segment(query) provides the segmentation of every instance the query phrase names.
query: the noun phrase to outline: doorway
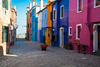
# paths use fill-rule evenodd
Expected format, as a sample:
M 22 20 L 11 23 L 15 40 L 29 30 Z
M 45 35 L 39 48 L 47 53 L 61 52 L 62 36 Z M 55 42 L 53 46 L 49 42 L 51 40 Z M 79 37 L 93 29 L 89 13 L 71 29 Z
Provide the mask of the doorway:
M 100 51 L 100 26 L 98 26 L 98 48 Z
M 64 28 L 62 28 L 64 27 L 60 28 L 60 47 L 63 48 L 64 46 Z

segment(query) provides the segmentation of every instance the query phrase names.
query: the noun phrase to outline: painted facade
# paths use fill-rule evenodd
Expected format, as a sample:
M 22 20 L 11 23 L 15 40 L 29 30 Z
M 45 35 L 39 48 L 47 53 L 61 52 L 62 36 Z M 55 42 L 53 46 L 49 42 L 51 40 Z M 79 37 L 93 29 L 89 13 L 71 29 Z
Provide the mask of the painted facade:
M 96 2 L 97 0 L 82 0 L 82 3 L 81 0 L 79 4 L 79 0 L 69 0 L 69 33 L 70 31 L 69 36 L 70 36 L 72 37 L 68 40 L 71 42 L 72 42 L 73 49 L 76 50 L 77 50 L 77 47 L 75 43 L 74 42 L 74 41 L 78 41 L 81 45 L 83 44 L 87 45 L 86 49 L 86 53 L 89 54 L 91 54 L 93 52 L 98 51 L 98 49 L 100 49 L 99 45 L 97 41 L 99 41 L 98 35 L 100 33 L 98 32 L 99 28 L 100 18 L 99 20 L 100 16 L 99 14 L 100 10 L 100 3 L 99 3 L 100 1 Z M 80 50 L 81 52 L 83 51 L 81 50 Z M 71 27 L 71 31 L 70 29 Z
M 67 44 L 66 43 L 68 40 L 67 35 L 68 37 L 68 31 L 69 23 L 68 25 L 69 21 L 69 11 L 68 13 L 69 9 L 69 0 L 66 1 L 66 2 L 63 0 L 61 0 L 59 4 L 60 8 L 59 6 L 60 11 L 59 15 L 60 13 L 60 21 L 59 19 L 60 23 L 60 26 L 58 26 L 59 30 L 59 37 L 60 41 L 59 39 L 59 46 L 61 47 L 65 47 L 63 46 Z
M 47 25 L 47 7 L 45 7 L 42 12 L 43 16 L 42 14 L 42 28 L 41 35 L 42 33 L 41 40 L 42 38 L 41 42 L 43 43 L 43 36 L 45 36 L 45 43 L 46 41 L 46 31 L 47 27 L 46 29 Z
M 46 36 L 46 43 L 47 45 L 51 45 L 51 37 L 52 29 L 51 31 L 52 27 L 52 20 L 50 19 L 52 10 L 52 5 L 54 0 L 48 0 L 47 3 L 47 23 Z
M 32 21 L 31 19 L 32 23 L 32 31 L 31 32 L 32 36 L 31 37 L 32 41 L 38 41 L 38 17 L 37 13 L 38 13 L 40 9 L 40 5 L 37 5 L 35 1 L 33 1 L 32 14 Z
M 0 55 L 5 55 L 9 51 L 9 47 L 10 47 L 10 37 L 9 36 L 10 34 L 8 26 L 10 24 L 10 11 L 12 11 L 10 10 L 11 9 L 11 0 L 7 0 L 4 2 L 4 0 L 0 0 Z M 6 3 L 6 4 L 5 3 Z M 6 6 L 5 5 L 6 5 Z

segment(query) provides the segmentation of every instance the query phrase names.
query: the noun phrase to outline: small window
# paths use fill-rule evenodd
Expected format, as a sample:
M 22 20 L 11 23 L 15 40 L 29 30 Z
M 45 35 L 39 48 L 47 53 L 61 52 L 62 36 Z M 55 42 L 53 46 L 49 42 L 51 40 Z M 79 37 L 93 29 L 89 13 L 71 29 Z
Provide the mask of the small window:
M 32 13 L 30 13 L 30 18 L 32 15 Z
M 35 13 L 36 13 L 34 8 L 34 15 L 35 17 Z
M 55 20 L 55 9 L 53 12 L 53 20 Z
M 46 12 L 45 14 L 45 21 L 46 19 Z
M 80 34 L 82 26 L 83 25 L 79 24 L 76 26 L 76 39 L 80 39 Z
M 94 7 L 96 7 L 100 6 L 100 0 L 94 0 Z
M 72 35 L 72 27 L 69 27 L 69 35 Z
M 64 14 L 64 6 L 61 6 L 60 11 L 60 18 L 63 18 Z
M 31 24 L 30 22 L 30 26 L 31 28 Z
M 52 12 L 50 12 L 50 20 L 52 20 Z
M 81 12 L 82 10 L 82 0 L 77 0 L 77 12 Z

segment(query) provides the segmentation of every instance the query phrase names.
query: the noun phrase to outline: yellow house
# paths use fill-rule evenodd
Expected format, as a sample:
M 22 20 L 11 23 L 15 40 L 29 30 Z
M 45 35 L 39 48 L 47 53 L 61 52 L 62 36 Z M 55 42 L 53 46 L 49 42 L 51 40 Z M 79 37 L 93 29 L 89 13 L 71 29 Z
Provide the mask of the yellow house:
M 29 12 L 28 14 L 29 7 L 27 7 L 27 11 L 26 15 L 27 19 L 26 28 L 26 37 L 28 41 L 28 37 L 29 27 Z
M 47 24 L 46 37 L 46 43 L 47 45 L 51 45 L 51 32 L 52 34 L 51 30 L 52 26 L 51 14 L 53 1 L 54 0 L 50 1 L 52 0 L 48 0 L 47 5 L 48 3 L 47 8 Z

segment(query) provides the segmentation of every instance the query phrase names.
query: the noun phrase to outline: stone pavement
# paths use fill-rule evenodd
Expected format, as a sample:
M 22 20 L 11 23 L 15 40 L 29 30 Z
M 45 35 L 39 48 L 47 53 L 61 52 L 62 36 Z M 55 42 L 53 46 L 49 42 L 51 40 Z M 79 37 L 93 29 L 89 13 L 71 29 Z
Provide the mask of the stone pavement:
M 47 49 L 47 51 L 41 51 L 40 44 L 41 43 L 28 41 L 22 40 L 18 40 L 15 44 L 14 46 L 10 47 L 10 51 L 9 54 L 5 55 L 7 56 L 0 57 L 0 67 L 100 67 L 100 56 L 90 55 L 78 53 L 76 51 L 72 50 L 67 50 L 63 48 L 53 47 L 49 46 Z

